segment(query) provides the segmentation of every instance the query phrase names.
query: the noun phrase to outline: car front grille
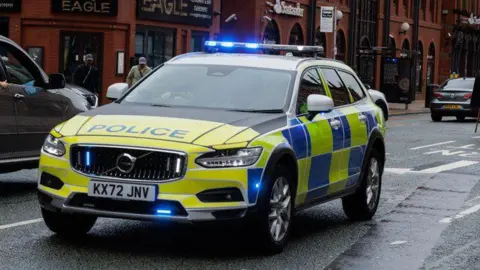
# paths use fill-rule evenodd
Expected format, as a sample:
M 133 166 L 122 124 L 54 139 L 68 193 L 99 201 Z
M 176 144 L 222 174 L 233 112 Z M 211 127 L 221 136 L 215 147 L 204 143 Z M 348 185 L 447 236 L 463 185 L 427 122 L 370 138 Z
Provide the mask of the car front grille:
M 78 172 L 92 176 L 124 179 L 137 180 L 143 180 L 166 181 L 183 177 L 187 155 L 179 153 L 146 149 L 133 149 L 117 147 L 73 145 L 70 150 L 70 161 L 73 169 Z M 137 160 L 127 166 L 123 166 L 116 163 L 119 157 L 127 155 Z M 131 170 L 124 170 L 127 167 Z

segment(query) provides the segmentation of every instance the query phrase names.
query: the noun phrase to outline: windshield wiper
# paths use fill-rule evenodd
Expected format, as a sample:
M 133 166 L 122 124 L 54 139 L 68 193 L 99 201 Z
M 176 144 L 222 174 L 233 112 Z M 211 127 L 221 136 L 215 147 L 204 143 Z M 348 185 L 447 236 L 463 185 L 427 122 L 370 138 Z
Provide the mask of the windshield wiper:
M 226 111 L 243 112 L 261 113 L 283 113 L 283 110 L 281 109 L 272 109 L 254 110 L 253 109 L 251 110 L 233 109 L 228 110 Z

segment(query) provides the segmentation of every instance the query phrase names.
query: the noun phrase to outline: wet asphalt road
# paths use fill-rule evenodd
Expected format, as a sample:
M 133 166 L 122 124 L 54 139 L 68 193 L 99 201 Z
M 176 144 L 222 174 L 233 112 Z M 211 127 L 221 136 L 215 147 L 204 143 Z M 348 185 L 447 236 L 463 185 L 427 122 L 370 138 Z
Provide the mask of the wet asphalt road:
M 387 153 L 387 168 L 384 175 L 381 202 L 375 219 L 369 222 L 353 223 L 347 220 L 342 211 L 340 201 L 336 201 L 299 213 L 295 220 L 293 233 L 290 243 L 282 254 L 263 258 L 255 252 L 254 245 L 246 240 L 249 232 L 235 226 L 193 226 L 104 219 L 100 219 L 89 235 L 81 239 L 68 241 L 53 235 L 39 218 L 41 217 L 35 194 L 35 170 L 0 175 L 0 269 L 130 269 L 134 268 L 157 269 L 480 269 L 480 133 L 474 134 L 474 122 L 458 122 L 446 120 L 440 123 L 431 123 L 429 115 L 393 116 L 388 122 Z

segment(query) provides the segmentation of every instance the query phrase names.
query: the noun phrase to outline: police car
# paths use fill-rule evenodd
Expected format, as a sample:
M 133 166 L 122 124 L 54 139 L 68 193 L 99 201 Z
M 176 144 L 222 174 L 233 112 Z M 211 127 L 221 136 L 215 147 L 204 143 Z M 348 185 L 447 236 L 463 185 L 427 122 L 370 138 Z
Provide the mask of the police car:
M 321 47 L 257 44 L 207 41 L 206 52 L 180 55 L 160 66 L 128 90 L 125 84 L 112 85 L 108 90 L 108 97 L 117 101 L 78 115 L 53 129 L 43 145 L 39 169 L 39 198 L 45 223 L 55 233 L 68 236 L 85 234 L 93 227 L 98 217 L 106 217 L 155 221 L 166 220 L 190 222 L 241 219 L 251 226 L 256 241 L 269 252 L 281 252 L 287 242 L 294 212 L 341 197 L 345 214 L 352 220 L 369 220 L 375 214 L 379 202 L 383 169 L 385 161 L 385 122 L 382 111 L 373 101 L 353 70 L 342 62 L 316 57 Z M 284 53 L 309 55 L 313 57 L 296 57 Z M 283 54 L 268 55 L 266 51 Z

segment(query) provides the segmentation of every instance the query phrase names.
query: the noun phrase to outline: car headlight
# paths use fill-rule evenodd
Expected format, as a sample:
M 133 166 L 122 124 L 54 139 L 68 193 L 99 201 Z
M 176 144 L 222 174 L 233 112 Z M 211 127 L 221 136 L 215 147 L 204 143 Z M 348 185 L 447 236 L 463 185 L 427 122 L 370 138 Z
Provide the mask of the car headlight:
M 66 150 L 64 144 L 57 138 L 50 134 L 49 134 L 45 140 L 43 147 L 43 149 L 46 153 L 57 156 L 63 156 L 66 152 Z
M 255 148 L 234 149 L 228 150 L 222 150 L 210 153 L 207 153 L 201 156 L 196 159 L 196 163 L 204 167 L 211 168 L 234 167 L 241 167 L 253 165 L 259 158 L 262 152 L 262 148 L 257 147 Z

